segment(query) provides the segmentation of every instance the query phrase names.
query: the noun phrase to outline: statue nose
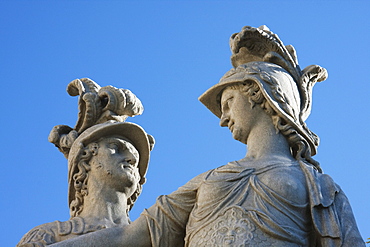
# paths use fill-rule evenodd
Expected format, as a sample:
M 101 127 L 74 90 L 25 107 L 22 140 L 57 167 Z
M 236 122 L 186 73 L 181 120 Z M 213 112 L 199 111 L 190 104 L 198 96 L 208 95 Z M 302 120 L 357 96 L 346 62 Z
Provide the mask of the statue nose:
M 137 160 L 136 159 L 134 155 L 132 154 L 128 155 L 125 159 L 125 163 L 126 162 L 132 165 L 135 165 Z
M 235 231 L 232 229 L 230 229 L 227 233 L 228 236 L 235 236 Z

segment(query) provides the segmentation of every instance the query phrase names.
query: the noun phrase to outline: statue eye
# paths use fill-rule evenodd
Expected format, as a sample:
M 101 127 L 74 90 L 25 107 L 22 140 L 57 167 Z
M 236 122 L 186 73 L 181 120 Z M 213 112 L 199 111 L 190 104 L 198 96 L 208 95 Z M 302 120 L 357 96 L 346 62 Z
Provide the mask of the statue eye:
M 231 97 L 229 98 L 223 102 L 221 109 L 222 107 L 222 111 L 224 111 L 230 109 L 231 104 L 233 100 L 233 97 Z

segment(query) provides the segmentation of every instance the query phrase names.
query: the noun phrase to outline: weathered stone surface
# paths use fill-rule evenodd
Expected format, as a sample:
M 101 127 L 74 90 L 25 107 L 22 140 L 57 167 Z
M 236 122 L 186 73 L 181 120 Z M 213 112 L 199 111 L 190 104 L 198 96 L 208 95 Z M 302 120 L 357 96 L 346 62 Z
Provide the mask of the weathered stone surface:
M 247 145 L 248 151 L 244 158 L 206 172 L 197 176 L 171 194 L 158 197 L 156 204 L 145 210 L 141 216 L 131 224 L 100 230 L 57 243 L 51 246 L 299 246 L 365 246 L 357 228 L 349 202 L 344 193 L 329 175 L 324 174 L 318 162 L 313 159 L 320 140 L 307 126 L 305 122 L 311 111 L 312 100 L 312 87 L 316 82 L 326 80 L 327 71 L 318 65 L 312 65 L 301 70 L 298 64 L 297 54 L 292 46 L 285 46 L 280 39 L 265 26 L 258 28 L 244 27 L 241 32 L 233 35 L 230 40 L 233 68 L 222 77 L 219 83 L 207 90 L 200 98 L 201 102 L 220 119 L 220 126 L 230 128 L 233 138 Z

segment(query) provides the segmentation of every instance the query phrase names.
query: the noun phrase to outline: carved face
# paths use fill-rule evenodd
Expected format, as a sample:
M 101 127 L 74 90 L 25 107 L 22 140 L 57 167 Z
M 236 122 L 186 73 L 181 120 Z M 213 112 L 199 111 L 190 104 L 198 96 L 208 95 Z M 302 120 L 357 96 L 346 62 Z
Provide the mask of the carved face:
M 250 239 L 252 235 L 250 232 L 248 221 L 244 219 L 243 219 L 236 221 L 236 224 L 229 226 L 231 225 L 224 224 L 217 232 L 217 238 L 220 240 L 218 241 L 224 245 L 222 246 L 240 246 L 245 242 Z
M 249 241 L 253 238 L 255 227 L 253 223 L 249 220 L 246 212 L 242 209 L 237 206 L 228 209 L 217 219 L 211 232 L 213 231 L 212 235 L 212 239 L 210 241 L 213 245 L 211 246 L 230 246 L 234 247 L 241 246 L 248 246 Z
M 140 178 L 138 166 L 139 158 L 139 154 L 135 147 L 129 142 L 116 137 L 109 138 L 105 138 L 99 141 L 97 150 L 90 161 L 91 169 L 89 173 L 89 180 L 94 179 L 100 180 L 103 186 L 109 186 L 118 191 L 126 193 L 127 197 L 131 196 L 136 189 Z
M 260 107 L 252 107 L 252 105 L 249 101 L 249 98 L 238 89 L 227 88 L 222 92 L 221 103 L 221 109 L 222 113 L 220 121 L 220 125 L 223 127 L 228 127 L 232 133 L 233 138 L 247 145 L 247 140 L 251 130 L 255 125 L 257 121 L 258 114 Z

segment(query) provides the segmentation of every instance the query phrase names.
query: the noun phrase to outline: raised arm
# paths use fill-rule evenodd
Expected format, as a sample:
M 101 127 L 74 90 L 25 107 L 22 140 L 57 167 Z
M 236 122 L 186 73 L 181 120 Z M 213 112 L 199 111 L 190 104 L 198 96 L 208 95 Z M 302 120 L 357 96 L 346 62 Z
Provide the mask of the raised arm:
M 123 227 L 108 228 L 91 233 L 79 236 L 74 238 L 50 245 L 48 246 L 55 247 L 88 247 L 95 246 L 114 247 L 137 246 L 144 247 L 148 246 L 148 247 L 152 246 L 151 243 L 150 236 L 146 220 L 144 216 L 141 216 L 131 224 Z
M 136 246 L 144 247 L 157 246 L 184 246 L 185 229 L 188 222 L 189 215 L 196 202 L 196 198 L 198 187 L 205 178 L 209 172 L 205 172 L 192 179 L 186 184 L 169 195 L 158 197 L 156 204 L 145 210 L 139 218 L 129 225 L 122 227 L 109 228 L 90 233 L 57 243 L 48 246 L 57 247 L 78 247 L 119 246 L 127 247 Z

